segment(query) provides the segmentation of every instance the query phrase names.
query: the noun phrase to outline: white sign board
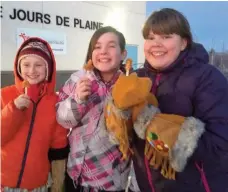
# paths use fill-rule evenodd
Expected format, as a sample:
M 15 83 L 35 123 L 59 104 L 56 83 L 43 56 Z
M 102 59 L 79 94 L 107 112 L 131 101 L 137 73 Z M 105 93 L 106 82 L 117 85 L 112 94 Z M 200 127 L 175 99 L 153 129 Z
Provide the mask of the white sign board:
M 47 41 L 50 45 L 52 49 L 54 54 L 62 55 L 66 54 L 66 37 L 65 33 L 53 31 L 37 29 L 29 28 L 18 28 L 17 31 L 17 48 L 19 48 L 22 43 L 30 37 L 38 37 L 43 39 Z

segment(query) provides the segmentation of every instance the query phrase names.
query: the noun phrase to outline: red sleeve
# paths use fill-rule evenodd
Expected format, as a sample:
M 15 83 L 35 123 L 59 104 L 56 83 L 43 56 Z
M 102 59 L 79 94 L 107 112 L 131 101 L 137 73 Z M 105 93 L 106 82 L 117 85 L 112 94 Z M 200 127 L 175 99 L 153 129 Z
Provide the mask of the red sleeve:
M 12 139 L 19 129 L 24 119 L 24 111 L 17 109 L 13 101 L 10 101 L 8 104 L 3 107 L 2 101 L 1 104 L 1 146 L 5 145 L 8 142 Z
M 64 148 L 67 146 L 67 136 L 68 130 L 64 128 L 61 126 L 56 122 L 56 127 L 54 132 L 53 135 L 51 146 L 51 148 L 55 149 Z

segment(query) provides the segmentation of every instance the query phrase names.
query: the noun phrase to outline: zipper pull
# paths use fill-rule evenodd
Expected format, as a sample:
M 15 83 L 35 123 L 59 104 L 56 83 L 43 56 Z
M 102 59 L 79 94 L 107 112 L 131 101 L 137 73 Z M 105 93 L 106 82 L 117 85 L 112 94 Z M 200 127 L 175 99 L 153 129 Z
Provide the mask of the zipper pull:
M 161 74 L 160 73 L 156 75 L 155 83 L 157 87 L 159 85 L 161 77 Z
M 156 74 L 154 82 L 152 86 L 152 91 L 155 95 L 156 94 L 157 88 L 160 82 L 161 76 L 161 74 L 159 73 L 157 74 Z

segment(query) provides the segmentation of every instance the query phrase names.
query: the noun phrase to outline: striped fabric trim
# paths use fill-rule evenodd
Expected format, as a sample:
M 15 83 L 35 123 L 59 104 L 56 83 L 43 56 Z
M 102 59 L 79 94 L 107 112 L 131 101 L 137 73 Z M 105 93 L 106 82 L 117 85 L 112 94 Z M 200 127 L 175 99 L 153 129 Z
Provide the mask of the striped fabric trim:
M 46 185 L 38 188 L 36 188 L 32 190 L 25 189 L 17 188 L 3 187 L 1 190 L 1 192 L 48 192 L 48 189 Z

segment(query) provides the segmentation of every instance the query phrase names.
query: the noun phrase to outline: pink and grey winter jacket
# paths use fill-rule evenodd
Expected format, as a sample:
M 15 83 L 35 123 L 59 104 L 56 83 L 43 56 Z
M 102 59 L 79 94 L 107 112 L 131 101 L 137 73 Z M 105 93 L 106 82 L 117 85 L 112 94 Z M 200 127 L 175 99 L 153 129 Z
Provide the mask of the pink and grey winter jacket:
M 59 93 L 59 101 L 56 106 L 57 110 L 57 121 L 64 127 L 68 129 L 72 128 L 72 131 L 69 137 L 70 149 L 67 166 L 70 177 L 77 183 L 83 186 L 87 186 L 103 190 L 113 191 L 124 190 L 126 186 L 130 168 L 130 162 L 121 160 L 122 155 L 118 148 L 118 146 L 110 142 L 108 134 L 104 130 L 104 118 L 103 114 L 104 102 L 112 87 L 121 72 L 119 70 L 110 83 L 104 83 L 97 72 L 91 72 L 89 77 L 92 82 L 92 93 L 85 102 L 80 104 L 75 101 L 75 91 L 78 80 L 88 74 L 82 70 L 74 73 L 65 84 Z

